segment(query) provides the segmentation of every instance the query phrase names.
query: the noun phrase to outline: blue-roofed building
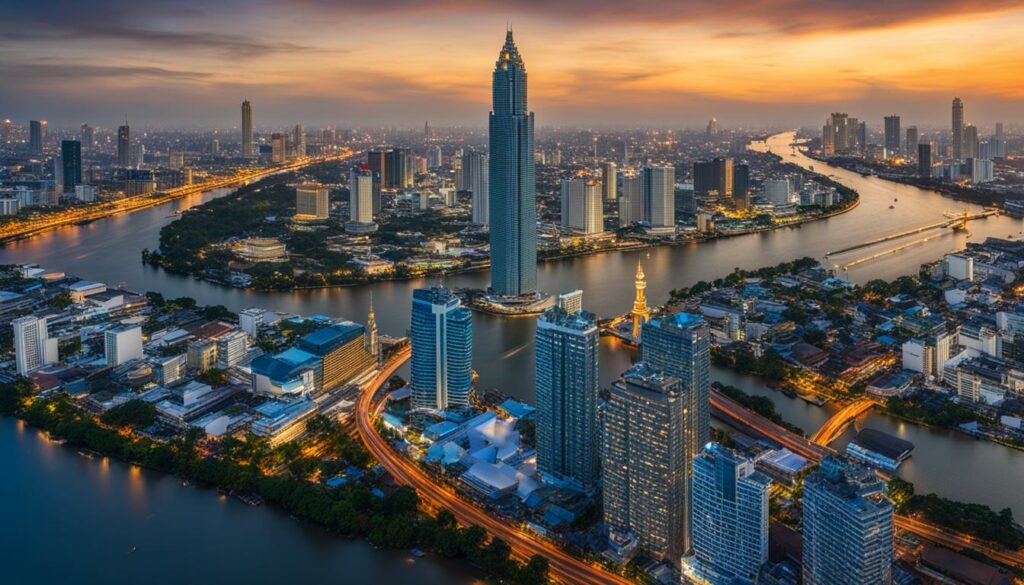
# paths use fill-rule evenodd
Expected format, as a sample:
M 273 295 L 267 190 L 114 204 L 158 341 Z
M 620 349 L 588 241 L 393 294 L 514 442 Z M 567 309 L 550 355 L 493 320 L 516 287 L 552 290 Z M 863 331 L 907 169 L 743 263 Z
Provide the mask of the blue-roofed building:
M 268 439 L 272 447 L 297 438 L 305 432 L 306 421 L 317 412 L 316 404 L 307 398 L 289 401 L 282 401 L 272 400 L 255 407 L 256 418 L 252 424 L 252 432 L 257 435 Z
M 253 359 L 250 365 L 252 390 L 254 394 L 272 396 L 304 396 L 316 392 L 318 373 L 322 368 L 322 358 L 297 348 L 291 348 L 274 355 L 264 354 Z
M 298 349 L 321 358 L 322 363 L 317 373 L 317 389 L 327 391 L 352 381 L 375 366 L 376 361 L 365 341 L 365 328 L 361 325 L 350 322 L 332 324 L 316 330 L 300 338 L 296 345 Z

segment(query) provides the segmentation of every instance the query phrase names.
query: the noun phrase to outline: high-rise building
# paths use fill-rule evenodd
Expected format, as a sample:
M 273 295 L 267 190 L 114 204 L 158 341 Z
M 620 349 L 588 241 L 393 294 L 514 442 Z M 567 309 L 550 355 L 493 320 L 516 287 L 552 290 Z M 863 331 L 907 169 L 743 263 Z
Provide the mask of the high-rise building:
M 995 122 L 995 128 L 994 137 L 998 140 L 1004 140 L 1004 128 L 1002 122 Z
M 603 218 L 603 206 L 599 183 L 595 180 L 581 179 L 562 179 L 561 184 L 561 226 L 579 231 L 585 234 L 596 234 L 604 231 Z
M 296 187 L 296 212 L 295 219 L 300 220 L 324 220 L 329 217 L 330 205 L 329 189 L 322 185 L 318 184 L 304 184 Z
M 385 153 L 386 159 L 385 171 L 386 187 L 394 189 L 403 189 L 412 185 L 412 168 L 410 160 L 410 154 L 408 148 L 395 148 Z
M 687 415 L 692 421 L 688 426 L 688 460 L 689 462 L 710 439 L 710 331 L 702 316 L 681 312 L 652 320 L 644 324 L 641 335 L 641 360 L 681 380 L 687 403 Z
M 971 124 L 966 124 L 963 129 L 962 149 L 963 159 L 970 159 L 977 157 L 979 142 L 978 128 Z
M 841 585 L 888 584 L 892 582 L 892 566 L 894 558 L 893 505 L 884 497 L 884 482 L 869 468 L 850 464 L 837 457 L 827 457 L 804 482 L 803 515 L 803 582 L 807 585 Z
M 605 414 L 604 441 L 602 464 L 604 520 L 611 534 L 630 534 L 650 556 L 677 564 L 682 556 L 690 547 L 688 516 L 689 497 L 688 460 L 692 460 L 686 446 L 689 433 L 685 391 L 679 379 L 641 362 L 625 372 L 620 379 L 612 384 Z
M 472 351 L 473 341 L 472 315 L 449 289 L 441 287 L 414 290 L 412 304 L 411 337 L 412 348 L 411 369 L 412 406 L 416 410 L 436 411 L 466 408 L 469 404 L 469 395 L 472 384 Z
M 286 162 L 288 153 L 288 139 L 286 134 L 282 133 L 273 133 L 271 136 L 271 142 L 272 152 L 271 159 L 273 163 L 278 163 L 278 164 Z
M 900 151 L 901 133 L 900 129 L 901 121 L 899 115 L 891 115 L 884 118 L 884 143 L 887 155 L 890 156 Z
M 28 315 L 12 320 L 17 373 L 26 377 L 46 364 L 57 361 L 56 350 L 56 338 L 50 342 L 48 335 L 46 319 L 40 319 L 32 315 Z
M 514 42 L 513 33 L 509 30 L 493 71 L 492 96 L 492 110 L 489 117 L 489 194 L 491 274 L 491 289 L 499 295 L 519 296 L 535 292 L 537 288 L 536 250 L 537 242 L 534 142 L 534 114 L 528 111 L 527 96 L 527 74 L 524 62 Z
M 61 144 L 61 155 L 63 190 L 64 193 L 75 193 L 75 187 L 82 183 L 81 143 L 73 140 L 63 140 Z
M 353 233 L 368 233 L 376 230 L 378 226 L 374 223 L 373 200 L 373 173 L 365 166 L 351 168 L 349 183 L 349 220 L 345 226 L 346 231 Z
M 744 164 L 739 164 L 734 166 L 733 175 L 733 203 L 737 210 L 747 210 L 750 206 L 750 169 L 748 165 Z
M 671 166 L 644 167 L 640 173 L 643 208 L 643 220 L 647 222 L 653 227 L 675 227 L 675 168 Z
M 8 118 L 0 121 L 0 143 L 5 144 L 10 143 L 13 132 L 13 122 Z
M 42 153 L 45 145 L 46 135 L 47 121 L 43 120 L 31 120 L 29 128 L 29 143 L 30 151 L 35 154 Z
M 641 181 L 639 175 L 621 175 L 621 187 L 618 200 L 619 223 L 620 227 L 626 227 L 643 221 L 643 201 L 641 187 Z
M 905 152 L 906 156 L 911 157 L 917 156 L 918 152 L 919 135 L 917 126 L 911 126 L 906 129 Z
M 738 579 L 754 583 L 762 566 L 768 559 L 769 499 L 770 478 L 755 468 L 754 463 L 731 450 L 715 443 L 709 443 L 695 460 L 691 494 L 692 509 L 691 522 L 694 568 L 698 575 L 713 585 L 730 585 Z
M 706 195 L 714 192 L 723 200 L 731 199 L 734 193 L 734 186 L 735 172 L 733 159 L 720 157 L 709 161 L 694 163 L 693 168 L 694 190 L 696 194 Z
M 540 471 L 558 478 L 571 480 L 587 489 L 594 487 L 599 479 L 599 432 L 597 414 L 599 382 L 599 331 L 592 314 L 581 311 L 569 312 L 559 306 L 548 310 L 539 318 L 535 335 L 536 347 L 536 422 L 537 464 Z
M 105 331 L 104 338 L 104 348 L 107 366 L 117 366 L 132 360 L 141 359 L 143 355 L 142 327 L 137 325 L 122 325 Z
M 464 152 L 461 158 L 461 180 L 460 189 L 471 193 L 472 222 L 477 225 L 487 225 L 489 218 L 489 197 L 488 188 L 489 184 L 488 177 L 489 170 L 488 155 L 478 152 L 469 150 Z
M 615 163 L 609 161 L 602 164 L 602 188 L 604 201 L 615 201 L 617 198 L 617 169 Z
M 253 116 L 251 103 L 247 100 L 242 102 L 241 111 L 241 129 L 242 133 L 241 140 L 241 151 L 243 156 L 247 157 L 251 157 L 255 155 L 255 145 L 253 131 Z
M 931 175 L 932 160 L 931 145 L 930 143 L 919 143 L 918 148 L 918 175 L 922 178 L 929 178 Z
M 117 155 L 118 167 L 123 168 L 129 168 L 131 165 L 131 149 L 130 128 L 127 122 L 118 128 L 117 135 Z
M 706 129 L 706 142 L 710 144 L 716 141 L 719 133 L 717 119 L 713 117 L 708 123 Z
M 952 123 L 953 145 L 953 157 L 959 159 L 964 157 L 963 148 L 964 112 L 964 104 L 960 97 L 954 97 L 952 104 Z
M 83 123 L 81 126 L 80 138 L 83 148 L 90 149 L 95 146 L 95 133 L 93 128 L 88 123 Z
M 249 342 L 247 334 L 244 331 L 236 330 L 216 338 L 216 345 L 217 367 L 225 371 L 242 362 L 248 354 L 248 348 Z
M 373 182 L 373 212 L 374 216 L 378 215 L 381 211 L 382 196 L 380 191 L 387 186 L 387 160 L 386 151 L 382 150 L 371 150 L 367 152 L 367 166 L 372 174 Z
M 828 118 L 822 130 L 821 147 L 822 154 L 827 157 L 835 156 L 836 151 L 836 140 L 837 130 L 832 124 L 832 117 Z
M 293 132 L 293 140 L 294 150 L 293 155 L 297 157 L 302 157 L 306 156 L 307 147 L 306 140 L 306 134 L 303 125 L 295 125 Z

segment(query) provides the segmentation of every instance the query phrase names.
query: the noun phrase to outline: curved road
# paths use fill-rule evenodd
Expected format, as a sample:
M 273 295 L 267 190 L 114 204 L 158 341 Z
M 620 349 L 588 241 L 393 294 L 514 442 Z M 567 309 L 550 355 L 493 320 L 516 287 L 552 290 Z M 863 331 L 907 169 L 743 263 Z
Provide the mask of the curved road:
M 874 406 L 874 402 L 870 399 L 865 398 L 847 405 L 837 412 L 827 421 L 812 436 L 810 440 L 813 442 L 823 446 L 827 446 L 838 438 L 854 420 L 868 411 Z
M 382 409 L 385 401 L 374 401 L 376 394 L 398 368 L 409 359 L 412 350 L 405 348 L 389 360 L 380 373 L 363 387 L 356 408 L 356 421 L 359 434 L 372 455 L 393 477 L 397 482 L 415 488 L 424 504 L 434 509 L 447 508 L 452 512 L 460 524 L 481 526 L 492 536 L 503 539 L 517 557 L 525 559 L 536 554 L 546 557 L 549 561 L 552 575 L 561 582 L 588 585 L 631 585 L 630 581 L 610 573 L 601 567 L 574 557 L 534 535 L 493 517 L 488 512 L 465 500 L 448 487 L 437 483 L 414 463 L 405 459 L 395 452 L 374 427 L 373 420 Z

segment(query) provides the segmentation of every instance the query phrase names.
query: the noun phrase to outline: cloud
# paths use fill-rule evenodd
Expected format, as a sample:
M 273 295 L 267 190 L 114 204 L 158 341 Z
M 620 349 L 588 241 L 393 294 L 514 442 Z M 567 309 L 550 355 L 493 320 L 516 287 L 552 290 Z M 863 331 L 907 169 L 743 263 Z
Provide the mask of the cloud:
M 96 65 L 80 63 L 14 62 L 0 62 L 0 76 L 18 83 L 40 80 L 58 80 L 72 82 L 83 80 L 91 81 L 106 78 L 114 78 L 122 80 L 133 78 L 142 78 L 148 80 L 160 79 L 171 81 L 202 81 L 211 78 L 210 73 L 180 70 L 174 70 L 152 66 L 126 66 Z

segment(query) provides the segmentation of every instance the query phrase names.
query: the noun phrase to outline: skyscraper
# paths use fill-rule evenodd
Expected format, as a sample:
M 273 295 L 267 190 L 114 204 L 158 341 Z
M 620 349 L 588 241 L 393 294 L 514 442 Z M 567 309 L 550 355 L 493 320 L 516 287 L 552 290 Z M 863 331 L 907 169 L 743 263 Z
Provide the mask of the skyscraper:
M 620 227 L 627 227 L 637 223 L 643 221 L 643 200 L 641 188 L 641 181 L 639 175 L 623 175 L 621 178 L 621 188 L 618 201 L 619 221 Z
M 29 146 L 32 153 L 38 154 L 42 153 L 45 144 L 47 121 L 43 120 L 30 120 L 29 135 L 30 141 Z
M 641 172 L 641 188 L 643 204 L 643 219 L 653 227 L 675 227 L 675 168 L 671 166 L 644 167 Z
M 242 132 L 241 143 L 241 151 L 243 156 L 248 157 L 254 156 L 255 152 L 255 146 L 253 132 L 253 128 L 252 107 L 250 101 L 246 100 L 242 102 L 241 113 L 242 118 L 241 125 Z
M 414 290 L 412 304 L 411 337 L 412 348 L 411 369 L 412 406 L 416 410 L 435 411 L 466 407 L 469 403 L 469 394 L 472 384 L 472 315 L 449 289 L 441 287 Z
M 368 233 L 376 230 L 378 226 L 374 223 L 373 202 L 373 173 L 365 166 L 352 168 L 350 172 L 349 189 L 349 220 L 345 225 L 346 231 L 353 233 Z
M 47 348 L 48 334 L 46 320 L 30 315 L 12 320 L 17 373 L 23 376 L 27 376 L 47 363 Z
M 617 169 L 615 163 L 609 161 L 602 164 L 602 188 L 604 201 L 615 201 L 617 198 Z
M 61 144 L 61 157 L 62 167 L 63 189 L 63 193 L 75 193 L 75 186 L 82 184 L 81 142 L 72 140 L 63 140 Z
M 92 149 L 95 145 L 95 135 L 94 130 L 88 123 L 82 123 L 80 130 L 81 130 L 80 137 L 82 146 L 87 149 Z
M 579 179 L 562 179 L 561 184 L 561 226 L 580 231 L 584 234 L 596 234 L 604 231 L 603 218 L 603 206 L 599 183 L 595 180 Z
M 691 460 L 710 439 L 710 335 L 708 327 L 702 316 L 688 313 L 680 312 L 644 323 L 641 335 L 641 360 L 681 380 L 682 388 L 686 395 L 687 405 L 687 415 L 692 421 L 688 426 L 689 439 L 687 462 Z
M 130 128 L 127 122 L 118 128 L 117 137 L 117 155 L 118 167 L 123 168 L 127 168 L 131 166 L 131 151 Z
M 765 474 L 757 470 L 753 463 L 729 449 L 711 442 L 695 460 L 691 502 L 692 506 L 691 523 L 693 550 L 696 573 L 714 585 L 731 585 L 737 577 L 754 583 L 762 565 L 768 560 L 769 492 L 771 481 Z
M 489 194 L 491 273 L 491 288 L 497 295 L 518 296 L 535 292 L 537 288 L 536 250 L 537 240 L 534 147 L 534 114 L 528 111 L 527 98 L 527 74 L 524 62 L 514 42 L 513 33 L 509 30 L 494 69 L 492 88 L 492 109 L 489 119 Z
M 288 142 L 287 135 L 283 133 L 273 133 L 271 136 L 271 158 L 272 162 L 277 164 L 286 162 L 287 158 L 287 150 Z
M 548 310 L 539 318 L 535 335 L 536 347 L 536 421 L 537 463 L 539 471 L 563 479 L 570 479 L 587 489 L 594 487 L 599 477 L 599 433 L 597 415 L 599 380 L 598 362 L 599 350 L 599 332 L 592 314 L 581 311 L 571 312 L 561 307 L 555 307 Z
M 367 165 L 372 175 L 373 181 L 373 212 L 375 216 L 380 213 L 381 209 L 382 196 L 381 194 L 382 188 L 387 186 L 387 159 L 385 150 L 371 150 L 367 152 Z
M 996 122 L 995 127 L 994 135 L 997 140 L 1004 140 L 1004 127 L 1002 122 Z
M 918 175 L 922 178 L 929 178 L 931 175 L 932 160 L 931 145 L 930 143 L 919 143 L 918 148 Z
M 750 169 L 748 165 L 744 164 L 740 164 L 734 166 L 733 191 L 733 198 L 734 206 L 739 210 L 747 210 L 750 206 Z
M 964 119 L 964 104 L 960 97 L 954 97 L 952 104 L 952 123 L 953 145 L 953 156 L 957 159 L 963 158 L 963 141 Z
M 900 150 L 901 134 L 900 127 L 901 121 L 899 115 L 892 115 L 884 117 L 884 137 L 886 154 L 890 156 L 896 153 Z
M 710 144 L 716 141 L 719 133 L 718 128 L 718 124 L 717 119 L 713 117 L 708 123 L 706 129 L 706 142 Z
M 677 564 L 682 554 L 689 550 L 690 544 L 688 519 L 689 489 L 687 470 L 689 455 L 686 445 L 689 433 L 685 392 L 679 379 L 641 362 L 629 369 L 612 386 L 606 412 L 602 464 L 604 520 L 611 534 L 629 534 L 636 538 L 641 548 L 653 557 Z
M 893 533 L 893 506 L 884 496 L 884 483 L 868 467 L 852 465 L 837 457 L 826 457 L 815 472 L 808 476 L 804 484 L 803 582 L 807 585 L 839 585 L 888 584 L 892 582 L 892 566 L 894 554 Z
M 410 154 L 408 148 L 393 148 L 385 154 L 386 160 L 385 170 L 386 186 L 395 189 L 403 189 L 412 185 L 412 173 L 411 164 L 409 160 Z
M 303 125 L 295 125 L 293 132 L 294 156 L 301 157 L 306 156 L 306 134 Z
M 909 157 L 917 156 L 918 152 L 919 136 L 917 126 L 909 126 L 906 130 L 905 154 Z
M 963 129 L 962 134 L 962 148 L 963 158 L 967 159 L 976 158 L 979 145 L 979 141 L 978 128 L 971 124 L 966 124 Z
M 460 189 L 472 193 L 471 205 L 472 213 L 472 222 L 477 225 L 487 225 L 489 218 L 489 207 L 488 176 L 489 170 L 488 155 L 470 150 L 464 152 L 461 158 L 461 182 Z

